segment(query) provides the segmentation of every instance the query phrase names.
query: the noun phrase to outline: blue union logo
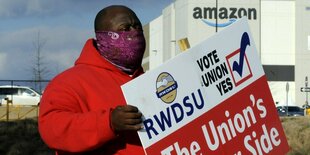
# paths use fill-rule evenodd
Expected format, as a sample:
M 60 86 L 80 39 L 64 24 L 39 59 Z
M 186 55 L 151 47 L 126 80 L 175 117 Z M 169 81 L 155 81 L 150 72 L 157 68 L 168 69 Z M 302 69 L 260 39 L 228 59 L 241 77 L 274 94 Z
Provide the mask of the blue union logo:
M 156 83 L 156 93 L 157 97 L 161 99 L 163 102 L 168 103 L 172 103 L 175 99 L 177 95 L 177 91 L 178 85 L 176 81 L 174 79 L 170 74 L 166 72 L 162 72 L 157 78 Z

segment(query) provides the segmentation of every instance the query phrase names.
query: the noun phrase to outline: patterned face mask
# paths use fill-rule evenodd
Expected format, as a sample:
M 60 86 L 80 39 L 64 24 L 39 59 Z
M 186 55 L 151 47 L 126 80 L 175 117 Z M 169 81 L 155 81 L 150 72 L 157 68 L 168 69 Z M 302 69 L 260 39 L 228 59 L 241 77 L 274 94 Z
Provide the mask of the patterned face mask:
M 142 30 L 133 30 L 131 31 L 114 32 L 110 31 L 96 31 L 96 36 L 98 49 L 101 55 L 105 58 L 110 62 L 119 68 L 123 71 L 127 73 L 132 73 L 141 66 L 142 61 L 145 48 L 146 45 L 144 36 Z

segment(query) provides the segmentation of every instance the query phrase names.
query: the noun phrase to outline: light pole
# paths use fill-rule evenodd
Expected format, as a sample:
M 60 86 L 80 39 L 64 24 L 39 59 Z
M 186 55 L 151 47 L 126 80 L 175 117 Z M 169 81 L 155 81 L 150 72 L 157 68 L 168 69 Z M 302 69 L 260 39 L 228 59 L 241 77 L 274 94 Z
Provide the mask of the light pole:
M 216 32 L 218 32 L 218 0 L 216 0 Z
M 307 89 L 308 85 L 308 77 L 306 75 L 305 80 L 305 86 Z M 309 103 L 308 105 L 308 91 L 306 91 L 306 105 L 308 108 Z
M 286 106 L 287 104 L 286 109 L 286 114 L 288 117 L 288 96 L 289 88 L 289 84 L 287 81 L 286 86 Z

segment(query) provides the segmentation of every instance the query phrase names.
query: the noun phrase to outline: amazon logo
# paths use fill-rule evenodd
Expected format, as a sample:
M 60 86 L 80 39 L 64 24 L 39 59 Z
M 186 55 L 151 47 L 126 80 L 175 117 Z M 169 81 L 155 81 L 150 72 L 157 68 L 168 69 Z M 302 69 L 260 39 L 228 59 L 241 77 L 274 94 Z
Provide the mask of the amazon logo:
M 215 7 L 194 7 L 193 10 L 193 18 L 196 19 L 200 19 L 206 24 L 213 27 L 225 27 L 233 23 L 237 19 L 242 17 L 246 15 L 249 20 L 256 20 L 257 18 L 257 12 L 256 8 L 237 8 L 233 7 L 229 8 L 223 7 L 219 7 L 218 9 Z M 215 19 L 227 20 L 226 22 L 220 23 L 216 23 L 212 21 Z

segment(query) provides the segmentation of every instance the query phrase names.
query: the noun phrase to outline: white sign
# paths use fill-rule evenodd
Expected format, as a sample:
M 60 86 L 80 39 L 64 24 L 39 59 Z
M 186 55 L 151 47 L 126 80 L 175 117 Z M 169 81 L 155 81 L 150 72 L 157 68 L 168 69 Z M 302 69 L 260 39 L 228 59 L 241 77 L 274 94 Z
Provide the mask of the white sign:
M 144 129 L 138 132 L 140 139 L 147 155 L 202 154 L 268 154 L 275 155 L 287 153 L 289 148 L 271 95 L 263 69 L 260 62 L 256 48 L 248 27 L 247 20 L 243 18 L 218 33 L 209 39 L 179 55 L 157 68 L 152 70 L 122 86 L 123 92 L 127 103 L 138 107 L 144 117 L 143 121 Z

